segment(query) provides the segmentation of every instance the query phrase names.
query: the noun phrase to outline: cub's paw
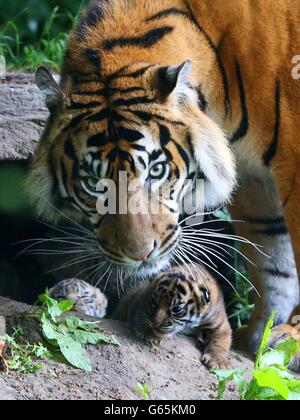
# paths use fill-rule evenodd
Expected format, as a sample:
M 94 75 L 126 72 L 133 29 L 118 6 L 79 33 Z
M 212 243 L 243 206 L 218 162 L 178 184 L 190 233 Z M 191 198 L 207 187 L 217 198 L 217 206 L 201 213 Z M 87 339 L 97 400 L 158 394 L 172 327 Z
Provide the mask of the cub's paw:
M 274 348 L 283 343 L 287 341 L 291 338 L 293 338 L 300 344 L 300 331 L 296 328 L 295 328 L 290 325 L 280 325 L 272 329 L 272 334 L 268 343 L 269 347 Z M 292 371 L 300 372 L 300 348 L 298 352 L 291 361 L 289 367 Z
M 201 361 L 205 367 L 206 366 L 209 370 L 214 369 L 222 369 L 220 370 L 228 369 L 232 367 L 232 364 L 229 358 L 229 352 L 225 350 L 221 349 L 214 349 L 216 350 L 211 350 L 207 352 L 205 352 L 201 360 Z
M 148 331 L 144 331 L 139 329 L 135 329 L 134 332 L 137 338 L 142 341 L 147 345 L 152 347 L 155 346 L 159 345 L 161 343 L 161 339 L 160 338 L 155 336 L 149 332 Z
M 145 340 L 145 344 L 151 347 L 159 346 L 161 343 L 162 339 L 156 336 L 148 336 Z

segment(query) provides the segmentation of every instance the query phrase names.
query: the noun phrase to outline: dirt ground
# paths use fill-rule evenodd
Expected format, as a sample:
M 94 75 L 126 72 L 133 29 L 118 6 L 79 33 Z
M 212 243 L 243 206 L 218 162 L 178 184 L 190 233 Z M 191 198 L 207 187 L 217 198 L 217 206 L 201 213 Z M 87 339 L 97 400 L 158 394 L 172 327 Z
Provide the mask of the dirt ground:
M 181 400 L 214 400 L 216 396 L 216 382 L 214 378 L 200 363 L 200 353 L 191 339 L 183 337 L 167 341 L 158 348 L 151 348 L 140 342 L 131 335 L 126 325 L 108 320 L 103 320 L 102 326 L 106 334 L 114 334 L 121 343 L 120 347 L 107 346 L 89 347 L 88 352 L 93 362 L 93 373 L 87 373 L 56 362 L 45 362 L 42 370 L 35 374 L 0 373 L 0 400 L 136 400 L 142 398 L 135 389 L 136 383 L 143 383 L 148 385 L 151 391 L 151 399 L 158 400 L 164 399 Z M 26 310 L 27 306 L 0 297 L 0 314 L 8 316 Z M 237 354 L 232 353 L 232 361 L 235 366 L 245 366 L 251 368 L 251 362 Z M 238 399 L 236 390 L 233 386 L 226 394 L 226 399 Z

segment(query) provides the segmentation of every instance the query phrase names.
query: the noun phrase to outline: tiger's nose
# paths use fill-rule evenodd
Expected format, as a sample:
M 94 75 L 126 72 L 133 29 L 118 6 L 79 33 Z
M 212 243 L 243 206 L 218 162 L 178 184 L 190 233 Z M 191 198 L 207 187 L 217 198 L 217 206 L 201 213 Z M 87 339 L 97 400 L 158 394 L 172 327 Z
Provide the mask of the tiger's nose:
M 152 245 L 149 245 L 141 249 L 129 249 L 125 252 L 127 256 L 135 260 L 139 261 L 143 261 L 147 260 L 157 247 L 157 243 L 155 240 Z

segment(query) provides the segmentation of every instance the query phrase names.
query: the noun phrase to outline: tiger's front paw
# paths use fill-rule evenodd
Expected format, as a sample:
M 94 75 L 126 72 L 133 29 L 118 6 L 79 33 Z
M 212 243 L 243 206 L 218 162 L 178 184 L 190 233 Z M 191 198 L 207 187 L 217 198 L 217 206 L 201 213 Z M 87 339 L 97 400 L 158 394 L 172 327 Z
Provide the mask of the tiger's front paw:
M 222 369 L 220 370 L 228 369 L 232 367 L 232 364 L 229 357 L 229 352 L 223 349 L 219 348 L 215 349 L 212 349 L 204 353 L 204 354 L 201 360 L 204 366 L 206 366 L 209 370 L 216 369 Z

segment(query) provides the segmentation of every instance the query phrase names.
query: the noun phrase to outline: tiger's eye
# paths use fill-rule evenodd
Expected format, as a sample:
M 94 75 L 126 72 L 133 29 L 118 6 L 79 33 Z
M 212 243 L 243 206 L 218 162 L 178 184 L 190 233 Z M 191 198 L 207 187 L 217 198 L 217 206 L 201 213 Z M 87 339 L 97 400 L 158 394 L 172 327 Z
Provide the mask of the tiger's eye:
M 183 308 L 180 306 L 175 306 L 177 307 L 173 307 L 171 311 L 173 315 L 179 315 L 183 312 Z
M 86 177 L 82 182 L 85 189 L 89 191 L 94 193 L 97 192 L 97 188 L 99 181 L 99 179 L 95 177 Z
M 210 303 L 211 297 L 211 295 L 208 289 L 203 288 L 202 290 L 201 288 L 202 294 L 203 292 L 203 297 L 206 304 Z
M 154 297 L 152 297 L 151 304 L 153 308 L 156 308 L 158 306 L 158 302 L 156 298 Z
M 161 162 L 154 165 L 151 169 L 149 173 L 149 177 L 153 180 L 157 179 L 161 179 L 165 176 L 167 168 L 167 166 L 165 162 Z

